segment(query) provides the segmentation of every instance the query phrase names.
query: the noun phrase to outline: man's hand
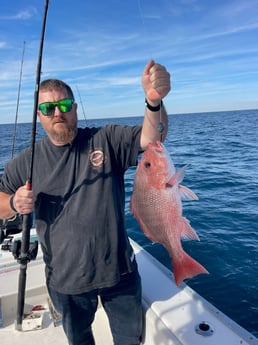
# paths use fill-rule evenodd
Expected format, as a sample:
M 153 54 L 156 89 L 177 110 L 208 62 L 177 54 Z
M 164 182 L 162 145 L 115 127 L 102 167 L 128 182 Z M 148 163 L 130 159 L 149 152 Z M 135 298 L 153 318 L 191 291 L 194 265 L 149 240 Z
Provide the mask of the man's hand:
M 159 105 L 161 99 L 163 99 L 169 92 L 171 88 L 170 79 L 170 75 L 167 71 L 165 67 L 161 65 L 156 63 L 151 59 L 145 67 L 142 77 L 142 85 L 147 99 L 149 103 L 153 106 Z
M 21 187 L 16 191 L 16 192 L 13 199 L 13 204 L 18 213 L 23 214 L 28 214 L 32 212 L 34 208 L 34 203 L 33 192 L 30 190 L 28 190 L 26 185 Z

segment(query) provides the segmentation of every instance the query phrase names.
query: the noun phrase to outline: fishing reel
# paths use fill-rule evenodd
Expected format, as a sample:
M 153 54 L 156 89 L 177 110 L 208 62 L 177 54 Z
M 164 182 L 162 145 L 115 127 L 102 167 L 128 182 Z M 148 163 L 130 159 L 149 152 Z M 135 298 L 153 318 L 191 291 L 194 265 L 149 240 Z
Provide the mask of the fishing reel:
M 21 254 L 22 241 L 19 239 L 15 240 L 14 235 L 22 232 L 22 228 L 23 218 L 21 214 L 16 214 L 14 217 L 6 219 L 0 219 L 0 236 L 1 250 L 13 252 L 12 253 L 15 259 L 20 263 L 26 263 L 31 260 L 35 260 L 37 256 L 38 250 L 38 241 L 30 242 L 29 247 L 27 251 L 25 256 Z
M 36 239 L 34 242 L 30 242 L 29 245 L 29 247 L 27 251 L 25 256 L 22 256 L 21 253 L 22 241 L 20 240 L 15 240 L 12 244 L 12 250 L 11 250 L 14 257 L 20 264 L 25 264 L 31 260 L 35 260 L 37 256 L 38 250 L 38 242 Z
M 35 260 L 37 256 L 38 250 L 38 242 L 36 239 L 34 242 L 30 242 L 30 231 L 26 231 L 26 229 L 30 230 L 32 226 L 33 220 L 32 212 L 23 216 L 23 229 L 25 229 L 25 233 L 23 233 L 22 240 L 18 239 L 13 242 L 12 245 L 12 250 L 11 250 L 14 257 L 17 261 L 19 263 L 22 265 L 26 265 L 30 260 Z

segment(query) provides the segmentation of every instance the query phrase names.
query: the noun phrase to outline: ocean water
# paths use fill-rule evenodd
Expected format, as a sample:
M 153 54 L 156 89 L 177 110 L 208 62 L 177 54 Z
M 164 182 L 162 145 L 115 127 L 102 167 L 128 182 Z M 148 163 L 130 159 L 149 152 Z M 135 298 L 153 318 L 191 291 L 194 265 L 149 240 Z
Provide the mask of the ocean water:
M 219 309 L 243 327 L 258 337 L 258 110 L 172 115 L 169 116 L 170 128 L 165 144 L 176 166 L 179 167 L 188 164 L 183 184 L 190 188 L 199 196 L 199 200 L 183 202 L 183 212 L 199 235 L 200 241 L 184 241 L 183 246 L 189 254 L 206 267 L 210 274 L 198 276 L 185 282 Z M 126 193 L 126 222 L 128 234 L 167 267 L 171 270 L 171 264 L 167 252 L 160 244 L 152 244 L 144 235 L 129 210 L 129 202 L 132 191 L 135 168 L 127 170 L 125 183 Z M 14 125 L 0 125 L 0 174 L 6 161 L 11 158 Z M 18 124 L 15 145 L 15 154 L 24 147 L 30 145 L 31 135 L 31 124 Z M 94 120 L 87 120 L 87 126 L 100 126 L 110 123 L 126 124 L 131 125 L 141 123 L 142 117 L 132 117 L 116 119 Z M 39 125 L 37 139 L 44 134 Z M 81 120 L 80 125 L 84 126 L 85 122 Z

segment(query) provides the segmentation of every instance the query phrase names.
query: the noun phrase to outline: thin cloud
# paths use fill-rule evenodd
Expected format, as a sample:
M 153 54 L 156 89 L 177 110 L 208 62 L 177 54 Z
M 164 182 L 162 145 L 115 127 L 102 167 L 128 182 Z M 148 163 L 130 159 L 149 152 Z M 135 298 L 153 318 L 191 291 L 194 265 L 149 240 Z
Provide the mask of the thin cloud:
M 226 30 L 223 30 L 215 32 L 211 32 L 207 34 L 201 35 L 200 35 L 197 37 L 193 37 L 192 41 L 197 41 L 204 40 L 212 38 L 227 36 L 237 34 L 243 32 L 250 31 L 258 29 L 258 23 L 253 23 L 251 24 L 243 25 L 230 28 Z
M 37 14 L 37 12 L 36 8 L 29 8 L 31 9 L 22 10 L 18 12 L 17 13 L 12 15 L 0 16 L 0 20 L 28 20 L 33 17 Z

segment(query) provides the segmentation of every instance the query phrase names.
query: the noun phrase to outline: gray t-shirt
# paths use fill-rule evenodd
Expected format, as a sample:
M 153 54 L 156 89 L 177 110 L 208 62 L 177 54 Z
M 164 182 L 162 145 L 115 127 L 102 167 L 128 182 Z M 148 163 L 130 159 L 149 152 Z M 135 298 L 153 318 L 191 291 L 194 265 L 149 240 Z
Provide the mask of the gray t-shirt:
M 46 265 L 46 278 L 49 285 L 59 292 L 67 294 L 77 294 L 97 289 L 110 287 L 119 282 L 120 274 L 133 271 L 135 263 L 131 261 L 132 251 L 125 229 L 124 210 L 125 195 L 124 186 L 124 173 L 128 167 L 136 165 L 137 157 L 140 152 L 140 139 L 141 127 L 137 126 L 132 127 L 128 126 L 111 125 L 101 128 L 92 128 L 78 129 L 77 136 L 72 145 L 58 146 L 53 145 L 47 137 L 36 143 L 34 161 L 32 187 L 35 198 L 35 214 L 36 226 Z M 14 193 L 18 187 L 24 185 L 28 176 L 30 161 L 30 149 L 26 149 L 6 165 L 4 174 L 1 181 L 0 190 L 9 193 Z

